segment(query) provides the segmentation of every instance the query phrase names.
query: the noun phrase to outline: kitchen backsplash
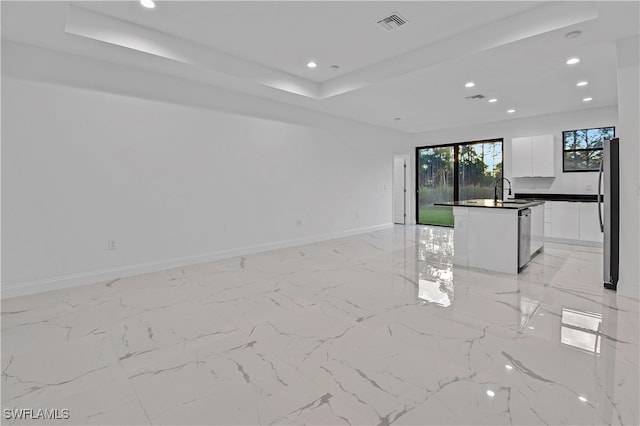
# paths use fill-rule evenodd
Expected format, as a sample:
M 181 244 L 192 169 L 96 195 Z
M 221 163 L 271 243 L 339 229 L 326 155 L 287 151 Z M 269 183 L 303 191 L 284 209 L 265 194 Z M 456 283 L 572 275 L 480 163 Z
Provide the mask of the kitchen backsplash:
M 512 178 L 512 187 L 514 192 L 533 193 L 582 194 L 597 194 L 598 172 L 574 172 L 572 173 L 562 173 L 562 177 L 548 178 Z

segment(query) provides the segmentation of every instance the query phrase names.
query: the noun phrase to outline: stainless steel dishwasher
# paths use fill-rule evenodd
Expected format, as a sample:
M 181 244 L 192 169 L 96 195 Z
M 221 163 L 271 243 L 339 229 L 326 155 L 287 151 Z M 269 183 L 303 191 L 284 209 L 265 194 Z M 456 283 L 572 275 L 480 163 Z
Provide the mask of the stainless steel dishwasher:
M 518 267 L 519 269 L 525 266 L 530 259 L 531 255 L 531 210 L 528 208 L 518 210 Z

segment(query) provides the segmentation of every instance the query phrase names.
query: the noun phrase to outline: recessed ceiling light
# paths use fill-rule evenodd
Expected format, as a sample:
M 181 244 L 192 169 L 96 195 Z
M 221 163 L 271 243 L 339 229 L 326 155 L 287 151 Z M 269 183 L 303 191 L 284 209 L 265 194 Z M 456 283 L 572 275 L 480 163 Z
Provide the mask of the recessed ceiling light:
M 584 99 L 583 97 L 583 102 L 589 102 L 593 100 L 593 98 L 591 97 L 585 97 Z
M 507 113 L 511 113 L 510 114 L 515 112 L 517 110 L 513 109 L 509 109 L 508 111 L 507 109 Z
M 582 87 L 588 85 L 588 82 L 586 81 L 581 81 L 576 84 L 578 87 Z
M 486 393 L 489 397 L 493 397 L 495 396 L 495 392 L 491 390 L 487 390 Z
M 315 68 L 317 67 L 317 63 L 313 61 L 309 61 L 307 64 L 307 67 L 310 68 Z
M 571 31 L 565 34 L 565 37 L 568 39 L 574 39 L 578 37 L 582 34 L 582 31 L 576 30 L 575 31 Z
M 470 88 L 475 86 L 475 83 L 473 82 L 467 82 L 465 85 L 466 88 Z
M 506 369 L 510 370 L 514 369 L 512 368 L 514 367 L 508 364 L 506 364 L 505 367 Z
M 580 62 L 580 59 L 576 57 L 575 57 L 567 60 L 566 63 L 568 65 L 572 65 L 576 64 Z
M 587 399 L 585 397 L 581 396 L 579 396 L 578 399 L 583 402 L 587 402 Z
M 152 9 L 156 6 L 154 1 L 152 0 L 140 0 L 141 5 L 145 7 L 146 8 Z
M 492 98 L 487 101 L 490 103 L 494 103 L 498 101 L 498 99 L 496 98 Z

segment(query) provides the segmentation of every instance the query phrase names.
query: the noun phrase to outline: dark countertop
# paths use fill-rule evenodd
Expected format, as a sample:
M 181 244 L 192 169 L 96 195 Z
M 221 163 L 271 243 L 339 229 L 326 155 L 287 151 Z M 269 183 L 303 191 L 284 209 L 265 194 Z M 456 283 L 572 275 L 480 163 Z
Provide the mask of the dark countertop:
M 444 202 L 440 202 L 434 203 L 434 205 L 460 207 L 472 207 L 491 208 L 512 209 L 516 209 L 518 210 L 528 208 L 539 205 L 544 204 L 544 201 L 540 200 L 517 200 L 517 202 L 513 202 L 512 200 L 499 200 L 495 203 L 493 199 L 475 199 L 471 200 L 458 201 Z
M 598 198 L 597 194 L 561 194 L 539 193 L 515 193 L 514 197 L 517 199 L 529 199 L 534 200 L 557 201 L 582 202 L 597 202 Z

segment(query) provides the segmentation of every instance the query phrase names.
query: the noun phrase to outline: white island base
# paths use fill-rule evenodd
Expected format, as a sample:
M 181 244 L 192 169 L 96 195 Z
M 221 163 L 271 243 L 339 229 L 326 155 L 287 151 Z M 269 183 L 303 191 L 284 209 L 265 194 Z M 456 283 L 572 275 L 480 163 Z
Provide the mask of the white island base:
M 455 206 L 453 210 L 454 218 L 454 256 L 453 261 L 455 265 L 480 268 L 492 271 L 514 274 L 519 273 L 518 260 L 518 245 L 519 241 L 518 224 L 518 209 L 502 208 L 460 207 Z M 543 248 L 544 209 L 542 205 L 531 207 L 531 243 L 530 250 L 532 255 Z

